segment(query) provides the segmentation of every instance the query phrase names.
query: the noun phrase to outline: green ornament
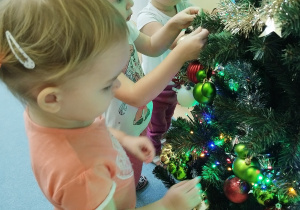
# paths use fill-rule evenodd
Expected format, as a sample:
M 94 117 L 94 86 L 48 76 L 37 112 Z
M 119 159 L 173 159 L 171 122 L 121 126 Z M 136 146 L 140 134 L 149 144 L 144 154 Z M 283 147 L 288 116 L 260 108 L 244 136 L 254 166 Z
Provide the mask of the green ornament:
M 249 152 L 247 149 L 245 144 L 239 143 L 240 144 L 236 144 L 234 148 L 234 151 L 236 155 L 240 158 L 245 159 L 247 156 Z
M 167 167 L 167 169 L 171 174 L 175 174 L 177 168 L 175 163 L 171 162 Z
M 235 175 L 239 178 L 243 180 L 247 181 L 249 174 L 247 176 L 246 174 L 246 170 L 250 167 L 256 166 L 254 162 L 252 160 L 250 163 L 249 159 L 243 159 L 238 157 L 236 158 L 235 158 L 232 165 L 232 169 Z M 250 171 L 248 172 L 250 173 Z
M 249 182 L 250 183 L 256 183 L 262 179 L 263 177 L 263 176 L 260 171 L 259 168 L 258 168 L 254 166 L 247 168 L 245 172 L 245 181 Z
M 196 73 L 196 77 L 198 81 L 199 82 L 203 82 L 203 80 L 207 77 L 206 72 L 205 70 L 201 70 Z
M 265 205 L 268 204 L 268 206 L 273 203 L 274 203 L 275 206 L 275 204 L 276 198 L 274 194 L 274 193 L 271 192 L 267 190 L 262 190 L 261 188 L 257 188 L 255 189 L 253 194 L 256 199 L 261 205 Z
M 185 179 L 186 177 L 186 172 L 183 167 L 179 166 L 177 171 L 176 174 L 176 179 L 181 180 Z
M 185 153 L 184 152 L 181 154 L 181 158 L 184 163 L 185 163 L 190 161 L 192 157 L 189 152 Z
M 205 82 L 202 87 L 201 92 L 202 95 L 208 98 L 214 98 L 216 95 L 216 88 L 214 84 L 210 82 Z
M 201 91 L 203 84 L 201 83 L 197 83 L 194 88 L 193 91 L 193 95 L 196 101 L 203 104 L 207 104 L 213 101 L 212 100 L 212 99 L 206 97 L 202 95 Z

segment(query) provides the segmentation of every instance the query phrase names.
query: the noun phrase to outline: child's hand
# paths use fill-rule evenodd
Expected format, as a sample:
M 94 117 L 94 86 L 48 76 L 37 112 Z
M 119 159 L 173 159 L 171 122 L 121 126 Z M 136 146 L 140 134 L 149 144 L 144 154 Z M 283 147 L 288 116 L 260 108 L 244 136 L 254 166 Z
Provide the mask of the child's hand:
M 196 7 L 190 7 L 178 13 L 169 20 L 169 23 L 173 25 L 176 29 L 180 29 L 180 30 L 188 27 L 194 19 L 199 12 L 200 10 L 200 8 Z
M 189 34 L 184 37 L 185 38 L 179 41 L 178 44 L 174 49 L 174 50 L 179 51 L 178 53 L 183 56 L 181 58 L 185 61 L 196 59 L 199 57 L 200 52 L 205 45 L 206 44 L 209 33 L 208 30 L 200 27 L 199 26 L 196 30 Z
M 150 141 L 148 137 L 144 136 L 134 137 L 136 136 L 126 136 L 125 138 L 124 136 L 123 146 L 124 148 L 140 160 L 146 163 L 150 163 L 153 159 L 155 154 L 155 150 L 153 145 L 151 141 Z
M 190 210 L 195 207 L 201 203 L 202 199 L 200 195 L 201 186 L 199 182 L 201 178 L 197 177 L 193 179 L 188 181 L 182 181 L 179 183 L 173 186 L 168 190 L 166 194 L 162 199 L 161 201 L 164 207 L 169 210 Z

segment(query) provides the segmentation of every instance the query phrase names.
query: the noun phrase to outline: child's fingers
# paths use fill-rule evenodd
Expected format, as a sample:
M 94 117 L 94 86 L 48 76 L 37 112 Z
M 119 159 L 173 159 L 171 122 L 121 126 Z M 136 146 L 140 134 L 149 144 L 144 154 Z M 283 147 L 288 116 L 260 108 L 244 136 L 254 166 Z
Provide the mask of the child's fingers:
M 146 139 L 144 139 L 143 144 L 141 146 L 141 150 L 142 154 L 141 154 L 143 157 L 143 161 L 147 163 L 150 163 L 153 159 L 155 155 L 155 149 L 152 143 L 148 138 Z
M 200 27 L 199 27 L 191 33 L 188 35 L 195 36 L 199 36 L 200 40 L 206 42 L 209 34 L 209 31 L 207 29 Z
M 203 28 L 201 27 L 199 27 L 193 31 L 189 34 L 187 35 L 189 36 L 193 36 L 198 34 L 202 32 Z
M 186 194 L 189 199 L 189 203 L 194 207 L 198 205 L 202 202 L 201 191 L 201 184 L 199 183 Z
M 199 182 L 200 181 L 200 177 L 197 177 L 191 180 L 185 181 L 180 182 L 177 186 L 178 188 L 182 188 L 180 189 L 184 192 L 189 192 L 189 191 L 194 189 Z
M 200 179 L 200 177 L 197 177 L 193 179 L 188 181 L 183 182 L 180 186 L 179 184 L 177 190 L 180 190 L 191 208 L 192 208 L 200 204 L 202 200 L 201 195 L 201 184 L 199 183 Z
M 185 9 L 187 13 L 193 15 L 194 14 L 198 14 L 200 10 L 200 8 L 195 6 L 191 7 L 187 7 L 189 8 Z
M 201 192 L 201 188 L 202 190 L 201 185 L 199 182 L 197 185 L 196 183 L 196 187 L 195 185 L 191 190 L 187 192 L 187 195 L 192 197 L 193 196 L 200 196 Z
M 199 34 L 203 29 L 202 27 L 201 27 L 196 28 L 194 31 L 193 31 L 189 34 L 191 35 Z

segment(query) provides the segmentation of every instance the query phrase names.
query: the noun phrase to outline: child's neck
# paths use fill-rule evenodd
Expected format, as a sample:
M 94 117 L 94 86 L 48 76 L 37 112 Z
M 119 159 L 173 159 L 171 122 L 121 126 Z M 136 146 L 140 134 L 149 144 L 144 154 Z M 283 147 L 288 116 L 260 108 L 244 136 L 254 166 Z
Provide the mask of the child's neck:
M 151 4 L 156 8 L 166 15 L 172 17 L 177 14 L 177 12 L 176 5 L 168 6 L 162 4 L 155 0 L 151 0 Z
M 51 114 L 43 111 L 34 107 L 32 107 L 28 106 L 28 113 L 31 120 L 35 123 L 41 126 L 46 127 L 53 128 L 70 129 L 87 127 L 93 123 L 93 121 L 83 121 L 67 120 L 57 116 L 55 114 Z

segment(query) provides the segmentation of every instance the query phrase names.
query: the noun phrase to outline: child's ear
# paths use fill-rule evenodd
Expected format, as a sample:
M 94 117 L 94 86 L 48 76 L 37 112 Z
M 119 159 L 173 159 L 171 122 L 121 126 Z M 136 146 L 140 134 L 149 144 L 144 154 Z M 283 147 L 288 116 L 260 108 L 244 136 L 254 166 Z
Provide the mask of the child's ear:
M 61 109 L 61 105 L 60 101 L 61 97 L 60 93 L 61 93 L 59 88 L 55 87 L 49 87 L 45 88 L 41 91 L 39 93 L 37 97 L 37 103 L 40 108 L 45 111 L 51 113 L 56 113 Z

